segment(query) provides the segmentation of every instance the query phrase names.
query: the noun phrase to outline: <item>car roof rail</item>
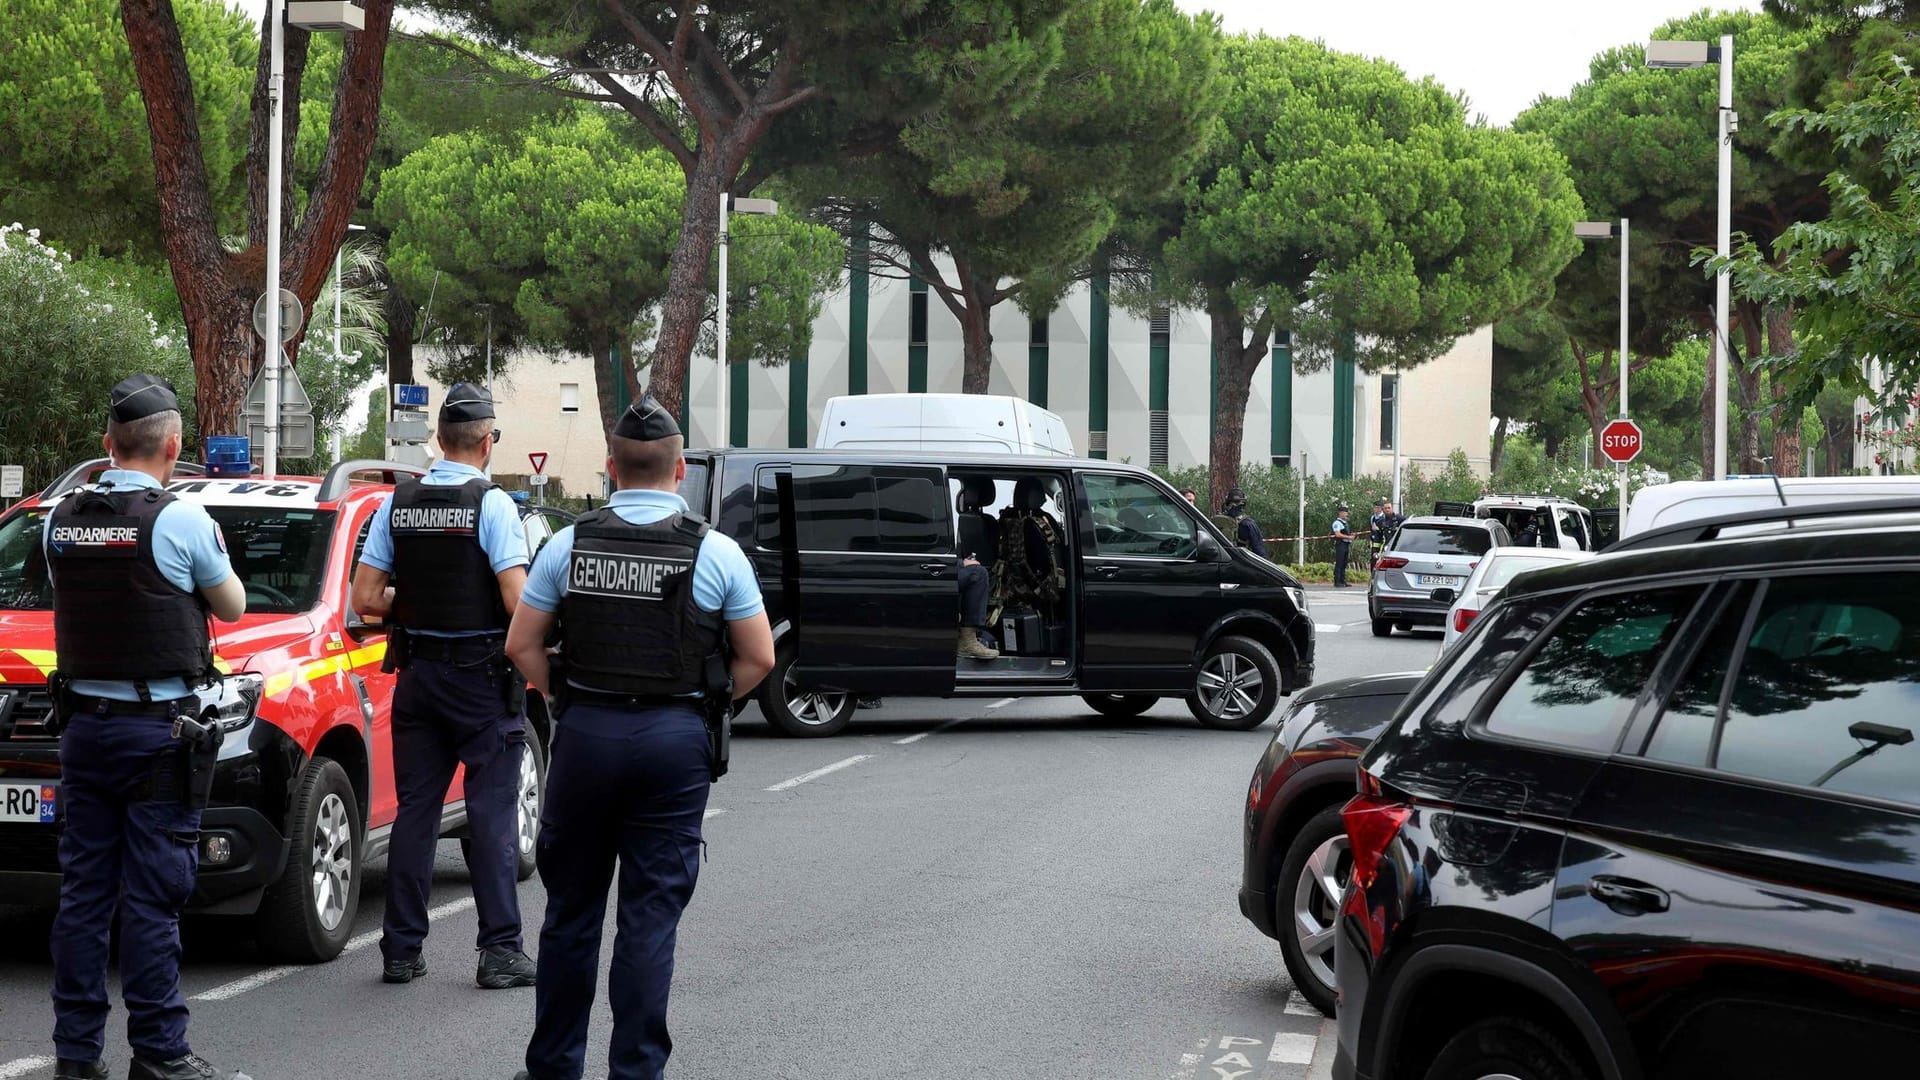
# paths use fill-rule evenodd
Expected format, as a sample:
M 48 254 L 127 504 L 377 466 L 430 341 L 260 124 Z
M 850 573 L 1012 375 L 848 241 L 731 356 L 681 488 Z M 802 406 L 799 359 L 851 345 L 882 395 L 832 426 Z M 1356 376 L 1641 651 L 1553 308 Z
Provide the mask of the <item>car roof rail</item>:
M 113 467 L 112 459 L 103 457 L 86 461 L 73 466 L 41 491 L 38 498 L 46 499 L 69 491 L 86 483 L 92 474 Z M 175 476 L 204 476 L 204 467 L 196 462 L 176 461 L 173 472 Z
M 423 476 L 428 471 L 425 467 L 387 460 L 373 459 L 353 459 L 340 462 L 329 468 L 320 485 L 317 497 L 317 502 L 329 502 L 337 500 L 346 493 L 355 474 L 369 472 L 383 473 L 382 483 L 396 483 L 399 475 Z
M 1721 539 L 1729 530 L 1745 526 L 1784 522 L 1789 529 L 1800 523 L 1817 524 L 1823 519 L 1901 513 L 1920 514 L 1920 496 L 1792 506 L 1777 506 L 1685 522 L 1652 530 L 1620 539 L 1604 550 L 1608 553 L 1683 545 Z

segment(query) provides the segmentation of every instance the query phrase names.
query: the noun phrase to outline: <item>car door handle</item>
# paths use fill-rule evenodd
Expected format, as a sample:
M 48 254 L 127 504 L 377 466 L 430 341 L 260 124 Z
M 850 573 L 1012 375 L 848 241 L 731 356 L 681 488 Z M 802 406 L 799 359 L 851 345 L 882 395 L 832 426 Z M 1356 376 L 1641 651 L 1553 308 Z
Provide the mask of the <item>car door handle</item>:
M 1608 875 L 1601 875 L 1590 879 L 1588 890 L 1590 895 L 1622 914 L 1656 913 L 1668 911 L 1671 898 L 1666 891 L 1636 880 Z
M 1088 567 L 1091 572 L 1106 577 L 1112 577 L 1118 574 L 1121 568 L 1117 565 L 1109 564 L 1101 564 Z

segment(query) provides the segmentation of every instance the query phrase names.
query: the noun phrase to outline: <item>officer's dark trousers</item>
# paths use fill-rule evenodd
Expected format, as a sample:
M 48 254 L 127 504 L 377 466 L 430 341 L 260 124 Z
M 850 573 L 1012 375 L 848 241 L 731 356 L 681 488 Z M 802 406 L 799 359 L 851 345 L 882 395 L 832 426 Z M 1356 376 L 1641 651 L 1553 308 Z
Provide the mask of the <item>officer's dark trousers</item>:
M 1351 543 L 1335 541 L 1335 550 L 1333 576 L 1335 585 L 1347 585 L 1347 573 L 1351 552 Z
M 658 1080 L 671 1050 L 667 1016 L 677 925 L 697 880 L 702 820 L 710 788 L 709 751 L 703 722 L 691 708 L 623 710 L 575 704 L 558 723 L 537 850 L 538 869 L 549 896 L 539 946 L 535 1026 L 525 1061 L 534 1080 L 580 1080 L 594 997 L 608 890 L 618 870 L 617 936 L 608 980 L 613 1020 L 609 1080 Z
M 469 866 L 479 925 L 477 947 L 522 945 L 517 889 L 518 814 L 517 797 L 525 730 L 523 716 L 507 711 L 504 677 L 494 664 L 469 665 L 415 658 L 399 674 L 392 712 L 392 736 L 398 812 L 390 840 L 388 894 L 381 947 L 387 961 L 410 960 L 418 955 L 428 932 L 427 910 L 435 852 L 445 798 L 457 764 L 465 764 L 464 793 L 470 839 Z
M 179 751 L 169 718 L 86 714 L 76 715 L 60 739 L 61 799 L 66 819 L 58 848 L 63 875 L 59 909 L 52 931 L 56 1050 L 60 1058 L 88 1061 L 102 1058 L 109 1005 L 107 986 L 111 926 L 117 907 L 121 925 L 120 960 L 123 997 L 128 1011 L 128 1041 L 139 1057 L 167 1061 L 191 1053 L 187 1039 L 188 1011 L 179 982 L 179 910 L 192 893 L 196 876 L 199 811 L 189 808 L 176 792 L 148 798 L 155 758 Z
M 961 604 L 961 626 L 982 630 L 987 624 L 990 583 L 990 575 L 985 567 L 977 565 L 971 566 L 963 565 L 959 572 L 959 584 Z

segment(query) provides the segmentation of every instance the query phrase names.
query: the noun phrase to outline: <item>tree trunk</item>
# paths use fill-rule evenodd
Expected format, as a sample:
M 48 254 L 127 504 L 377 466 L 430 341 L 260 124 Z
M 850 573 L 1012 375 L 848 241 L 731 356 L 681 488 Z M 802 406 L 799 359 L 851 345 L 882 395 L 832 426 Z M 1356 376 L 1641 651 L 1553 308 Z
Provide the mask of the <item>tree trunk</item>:
M 419 308 L 394 283 L 389 282 L 383 300 L 387 346 L 387 384 L 414 383 L 414 335 L 416 331 Z
M 1252 379 L 1261 361 L 1266 357 L 1272 336 L 1271 314 L 1263 315 L 1255 323 L 1251 345 L 1247 343 L 1245 317 L 1224 295 L 1216 294 L 1208 299 L 1212 346 L 1217 359 L 1217 398 L 1209 449 L 1209 488 L 1216 512 L 1225 493 L 1238 483 L 1243 458 L 1244 426 Z
M 596 393 L 603 432 L 611 432 L 617 417 L 616 407 L 619 397 L 618 388 L 619 380 L 625 380 L 628 401 L 636 401 L 641 397 L 636 371 L 633 364 L 630 342 L 623 342 L 619 357 L 619 371 L 615 370 L 612 346 L 614 344 L 611 331 L 602 328 L 592 331 L 590 346 L 593 362 Z
M 1801 428 L 1802 409 L 1787 398 L 1778 378 L 1773 381 L 1774 471 L 1780 477 L 1801 476 L 1803 451 Z M 1796 351 L 1793 336 L 1793 308 L 1770 308 L 1766 314 L 1769 357 L 1774 358 L 1789 357 Z
M 962 393 L 985 394 L 990 390 L 993 361 L 993 344 L 991 318 L 998 282 L 982 282 L 962 266 L 958 272 L 961 302 L 956 312 L 963 331 L 963 358 Z
M 708 264 L 712 261 L 718 238 L 718 200 L 731 173 L 722 171 L 717 156 L 704 147 L 689 181 L 678 240 L 671 258 L 667 293 L 662 302 L 659 330 L 651 363 L 649 390 L 665 408 L 677 416 L 685 396 L 690 359 L 705 319 L 708 294 Z
M 1701 437 L 1701 476 L 1706 479 L 1714 479 L 1716 450 L 1716 425 L 1715 406 L 1717 370 L 1713 355 L 1713 348 L 1710 342 L 1706 363 L 1706 374 L 1701 405 L 1703 425 Z
M 1611 464 L 1601 451 L 1601 431 L 1609 421 L 1610 401 L 1606 394 L 1604 381 L 1595 379 L 1587 351 L 1576 342 L 1571 347 L 1576 360 L 1581 382 L 1581 405 L 1591 433 L 1591 464 L 1597 467 L 1607 467 Z M 1603 363 L 1610 355 L 1610 351 L 1602 355 Z
M 1744 356 L 1730 357 L 1733 386 L 1740 406 L 1737 429 L 1736 458 L 1743 473 L 1754 473 L 1771 471 L 1763 460 L 1760 415 L 1761 393 L 1761 359 L 1765 348 L 1761 324 L 1749 313 L 1742 313 L 1739 323 L 1745 346 Z
M 1490 475 L 1498 473 L 1503 459 L 1505 444 L 1508 433 L 1509 419 L 1503 415 L 1497 419 L 1490 450 L 1489 467 Z

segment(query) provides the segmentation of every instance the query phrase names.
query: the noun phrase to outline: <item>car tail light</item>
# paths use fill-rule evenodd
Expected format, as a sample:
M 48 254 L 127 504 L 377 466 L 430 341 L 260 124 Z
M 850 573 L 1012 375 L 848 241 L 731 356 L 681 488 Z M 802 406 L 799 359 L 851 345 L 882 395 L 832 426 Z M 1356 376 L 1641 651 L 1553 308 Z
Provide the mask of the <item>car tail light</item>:
M 1461 608 L 1456 610 L 1454 614 L 1454 631 L 1464 634 L 1468 626 L 1478 617 L 1479 611 Z
M 1375 565 L 1375 569 L 1381 570 L 1400 569 L 1404 568 L 1409 564 L 1406 558 L 1388 556 L 1377 559 Z
M 1342 815 L 1349 839 L 1352 862 L 1352 880 L 1357 889 L 1363 890 L 1371 886 L 1395 836 L 1411 817 L 1412 808 L 1403 801 L 1383 795 L 1378 781 L 1362 772 L 1362 792 L 1343 807 Z
M 1259 768 L 1257 768 L 1250 783 L 1247 808 L 1249 813 L 1256 812 L 1261 807 L 1265 766 L 1264 760 Z

